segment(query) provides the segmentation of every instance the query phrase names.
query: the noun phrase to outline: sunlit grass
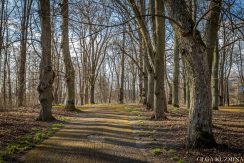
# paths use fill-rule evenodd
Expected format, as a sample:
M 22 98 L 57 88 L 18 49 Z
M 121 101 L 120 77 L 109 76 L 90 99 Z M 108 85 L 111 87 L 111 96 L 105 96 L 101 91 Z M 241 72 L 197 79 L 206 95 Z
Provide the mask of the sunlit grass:
M 59 109 L 64 109 L 65 105 L 64 104 L 60 104 L 58 105 L 53 105 L 52 108 Z
M 158 155 L 162 153 L 161 148 L 157 147 L 153 148 L 151 151 L 154 155 Z
M 219 109 L 220 111 L 233 112 L 237 113 L 240 112 L 244 113 L 244 107 L 242 106 L 228 106 L 230 107 L 226 106 L 222 106 L 224 107 L 219 107 Z

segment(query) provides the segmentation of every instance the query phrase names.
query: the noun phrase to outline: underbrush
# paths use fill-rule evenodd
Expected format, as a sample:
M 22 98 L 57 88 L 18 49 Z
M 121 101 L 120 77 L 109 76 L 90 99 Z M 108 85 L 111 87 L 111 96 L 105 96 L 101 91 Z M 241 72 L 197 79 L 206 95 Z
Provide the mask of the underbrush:
M 17 154 L 23 153 L 26 151 L 31 149 L 42 142 L 42 141 L 46 139 L 52 135 L 58 130 L 62 127 L 64 126 L 64 124 L 60 122 L 54 122 L 49 128 L 43 129 L 31 128 L 32 132 L 26 135 L 21 137 L 14 143 L 8 144 L 6 148 L 5 149 L 0 151 L 0 163 L 3 163 L 8 161 L 12 162 L 14 161 L 14 157 L 13 156 Z

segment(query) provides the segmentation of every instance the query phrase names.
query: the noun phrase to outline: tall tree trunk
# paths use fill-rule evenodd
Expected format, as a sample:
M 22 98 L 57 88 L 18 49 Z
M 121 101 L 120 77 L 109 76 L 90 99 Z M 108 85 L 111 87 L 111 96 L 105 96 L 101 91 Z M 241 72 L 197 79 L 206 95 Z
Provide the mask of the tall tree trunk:
M 139 62 L 139 66 L 140 66 L 138 71 L 139 77 L 139 93 L 140 97 L 139 102 L 140 103 L 144 104 L 144 91 L 143 93 L 144 89 L 144 84 L 143 86 L 144 78 L 143 63 L 143 44 L 142 46 L 143 42 L 141 37 L 141 35 L 139 39 L 140 41 L 140 51 Z
M 211 78 L 212 82 L 212 107 L 214 110 L 218 110 L 218 106 L 219 92 L 218 81 L 220 80 L 218 80 L 219 64 L 219 56 L 218 41 L 218 37 L 216 40 L 216 45 L 213 58 L 213 62 L 212 75 L 212 80 Z
M 151 68 L 147 68 L 150 70 L 147 70 L 148 78 L 148 84 L 147 99 L 147 110 L 149 110 L 153 109 L 154 101 L 154 74 L 152 69 Z
M 174 41 L 174 63 L 173 80 L 172 97 L 172 103 L 174 107 L 179 107 L 179 46 L 178 39 L 176 35 L 176 34 L 175 32 Z
M 175 31 L 179 33 L 179 38 L 181 47 L 181 51 L 182 55 L 186 62 L 189 74 L 190 82 L 190 93 L 191 101 L 190 108 L 188 132 L 187 147 L 191 148 L 208 147 L 212 147 L 217 145 L 213 136 L 212 127 L 212 120 L 211 97 L 211 86 L 210 88 L 211 81 L 211 77 L 209 71 L 208 59 L 207 54 L 207 50 L 202 40 L 200 33 L 195 29 L 193 30 L 195 24 L 187 10 L 187 6 L 184 0 L 171 0 L 166 2 L 169 16 L 178 22 L 178 25 L 174 24 L 173 26 Z
M 12 102 L 13 104 L 12 100 L 13 102 L 12 95 L 12 89 L 11 80 L 11 76 L 10 61 L 10 54 L 9 52 L 8 57 L 7 67 L 8 69 L 8 96 L 9 102 L 8 100 L 9 107 L 12 107 Z
M 210 4 L 208 9 L 209 11 L 207 15 L 207 18 L 205 30 L 205 34 L 204 41 L 206 46 L 208 58 L 208 62 L 210 75 L 211 75 L 212 71 L 213 60 L 214 50 L 215 49 L 217 33 L 219 28 L 219 19 L 220 15 L 221 7 L 222 0 L 211 0 Z
M 69 16 L 69 11 L 68 0 L 63 0 L 61 5 L 62 23 L 62 41 L 61 43 L 63 56 L 65 67 L 65 73 L 66 83 L 68 95 L 66 101 L 65 109 L 68 110 L 74 110 L 75 108 L 75 73 L 71 58 L 69 48 L 69 28 L 68 30 L 69 24 L 69 19 L 68 14 Z
M 53 92 L 53 83 L 55 75 L 53 69 L 52 70 L 51 53 L 51 34 L 50 13 L 50 1 L 48 0 L 41 0 L 40 3 L 40 8 L 41 30 L 42 28 L 41 39 L 42 53 L 40 65 L 40 71 L 39 84 L 37 89 L 39 93 L 39 100 L 41 104 L 41 109 L 38 120 L 43 121 L 50 121 L 54 120 L 54 118 L 51 111 L 52 107 L 53 97 L 52 90 Z
M 186 97 L 187 93 L 187 91 L 186 93 L 187 89 L 186 91 L 187 87 L 186 74 L 185 65 L 183 61 L 184 60 L 181 60 L 183 65 L 183 93 L 184 103 L 186 106 L 187 100 L 187 95 Z
M 225 93 L 223 92 L 225 92 L 224 89 L 224 68 L 226 56 L 225 47 L 223 50 L 222 56 L 220 62 L 220 73 L 219 86 L 219 90 L 220 94 L 219 97 L 219 106 L 224 106 Z M 224 31 L 224 36 L 223 38 L 224 42 L 224 46 L 225 44 L 225 27 L 223 27 Z
M 3 73 L 3 88 L 2 86 L 3 92 L 2 91 L 3 95 L 3 106 L 5 110 L 7 107 L 7 88 L 6 84 L 7 80 L 7 70 L 8 54 L 8 50 L 6 46 L 4 50 L 5 53 L 4 58 Z M 6 30 L 6 34 L 7 32 L 6 37 L 6 43 L 8 43 L 8 32 L 9 34 L 7 27 Z
M 125 26 L 123 26 L 123 41 L 122 39 L 123 45 L 123 50 L 121 54 L 121 65 L 120 78 L 120 82 L 119 97 L 119 103 L 122 104 L 124 103 L 124 80 L 125 76 L 124 71 L 125 64 L 124 66 L 125 62 L 125 53 L 124 55 L 125 51 L 124 53 L 125 49 Z
M 28 28 L 30 13 L 31 6 L 32 4 L 32 0 L 25 0 L 24 2 L 24 6 L 23 11 L 21 23 L 21 31 L 20 56 L 20 62 L 18 76 L 18 92 L 17 98 L 18 96 L 17 102 L 17 106 L 19 107 L 24 106 L 24 98 L 26 90 L 25 91 L 25 87 L 26 81 L 25 83 L 26 73 L 26 64 L 27 40 Z
M 142 58 L 142 63 L 143 75 L 142 73 L 143 77 L 143 89 L 142 93 L 143 103 L 144 106 L 147 106 L 147 102 L 148 88 L 148 78 L 147 67 L 149 63 L 148 61 L 147 63 L 147 49 L 144 39 L 143 41 L 143 37 L 141 33 L 139 32 L 140 39 L 140 43 L 141 57 L 139 58 Z M 145 15 L 146 14 L 145 1 L 146 0 L 141 0 L 140 3 L 140 10 L 142 15 Z M 145 18 L 142 18 L 143 21 L 145 21 Z
M 164 67 L 165 55 L 165 18 L 161 17 L 164 13 L 164 2 L 161 0 L 156 0 L 155 3 L 155 13 L 160 16 L 155 17 L 156 31 L 156 51 L 154 65 L 155 63 L 154 83 L 154 113 L 152 118 L 157 120 L 166 118 L 165 113 L 164 115 L 164 110 L 167 110 L 165 91 L 164 84 L 164 79 L 165 75 L 164 72 L 165 65 Z

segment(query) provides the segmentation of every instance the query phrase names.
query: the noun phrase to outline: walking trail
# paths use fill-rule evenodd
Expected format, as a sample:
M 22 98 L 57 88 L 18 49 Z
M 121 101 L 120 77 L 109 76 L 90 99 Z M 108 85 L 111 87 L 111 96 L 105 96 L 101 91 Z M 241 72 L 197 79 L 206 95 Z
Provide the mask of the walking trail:
M 73 120 L 64 125 L 66 126 L 58 131 L 55 135 L 44 141 L 44 142 L 28 152 L 21 158 L 21 162 L 32 163 L 143 163 L 148 162 L 141 149 L 142 145 L 136 140 L 133 128 L 130 121 L 132 115 L 123 107 L 115 107 L 111 106 L 103 107 L 89 108 L 83 112 L 79 113 L 79 117 L 72 118 Z

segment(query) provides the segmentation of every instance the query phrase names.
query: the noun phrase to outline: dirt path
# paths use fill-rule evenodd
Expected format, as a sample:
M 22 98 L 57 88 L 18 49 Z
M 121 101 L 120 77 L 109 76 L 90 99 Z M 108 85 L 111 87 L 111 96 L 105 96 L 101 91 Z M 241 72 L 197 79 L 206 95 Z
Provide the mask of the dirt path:
M 103 163 L 141 163 L 148 162 L 140 149 L 142 146 L 137 144 L 133 133 L 136 133 L 133 130 L 129 120 L 131 118 L 129 112 L 121 108 L 97 107 L 99 108 L 91 108 L 86 110 L 72 121 L 65 125 L 65 127 L 58 132 L 52 137 L 46 140 L 40 145 L 30 151 L 20 159 L 21 162 L 32 163 Z

